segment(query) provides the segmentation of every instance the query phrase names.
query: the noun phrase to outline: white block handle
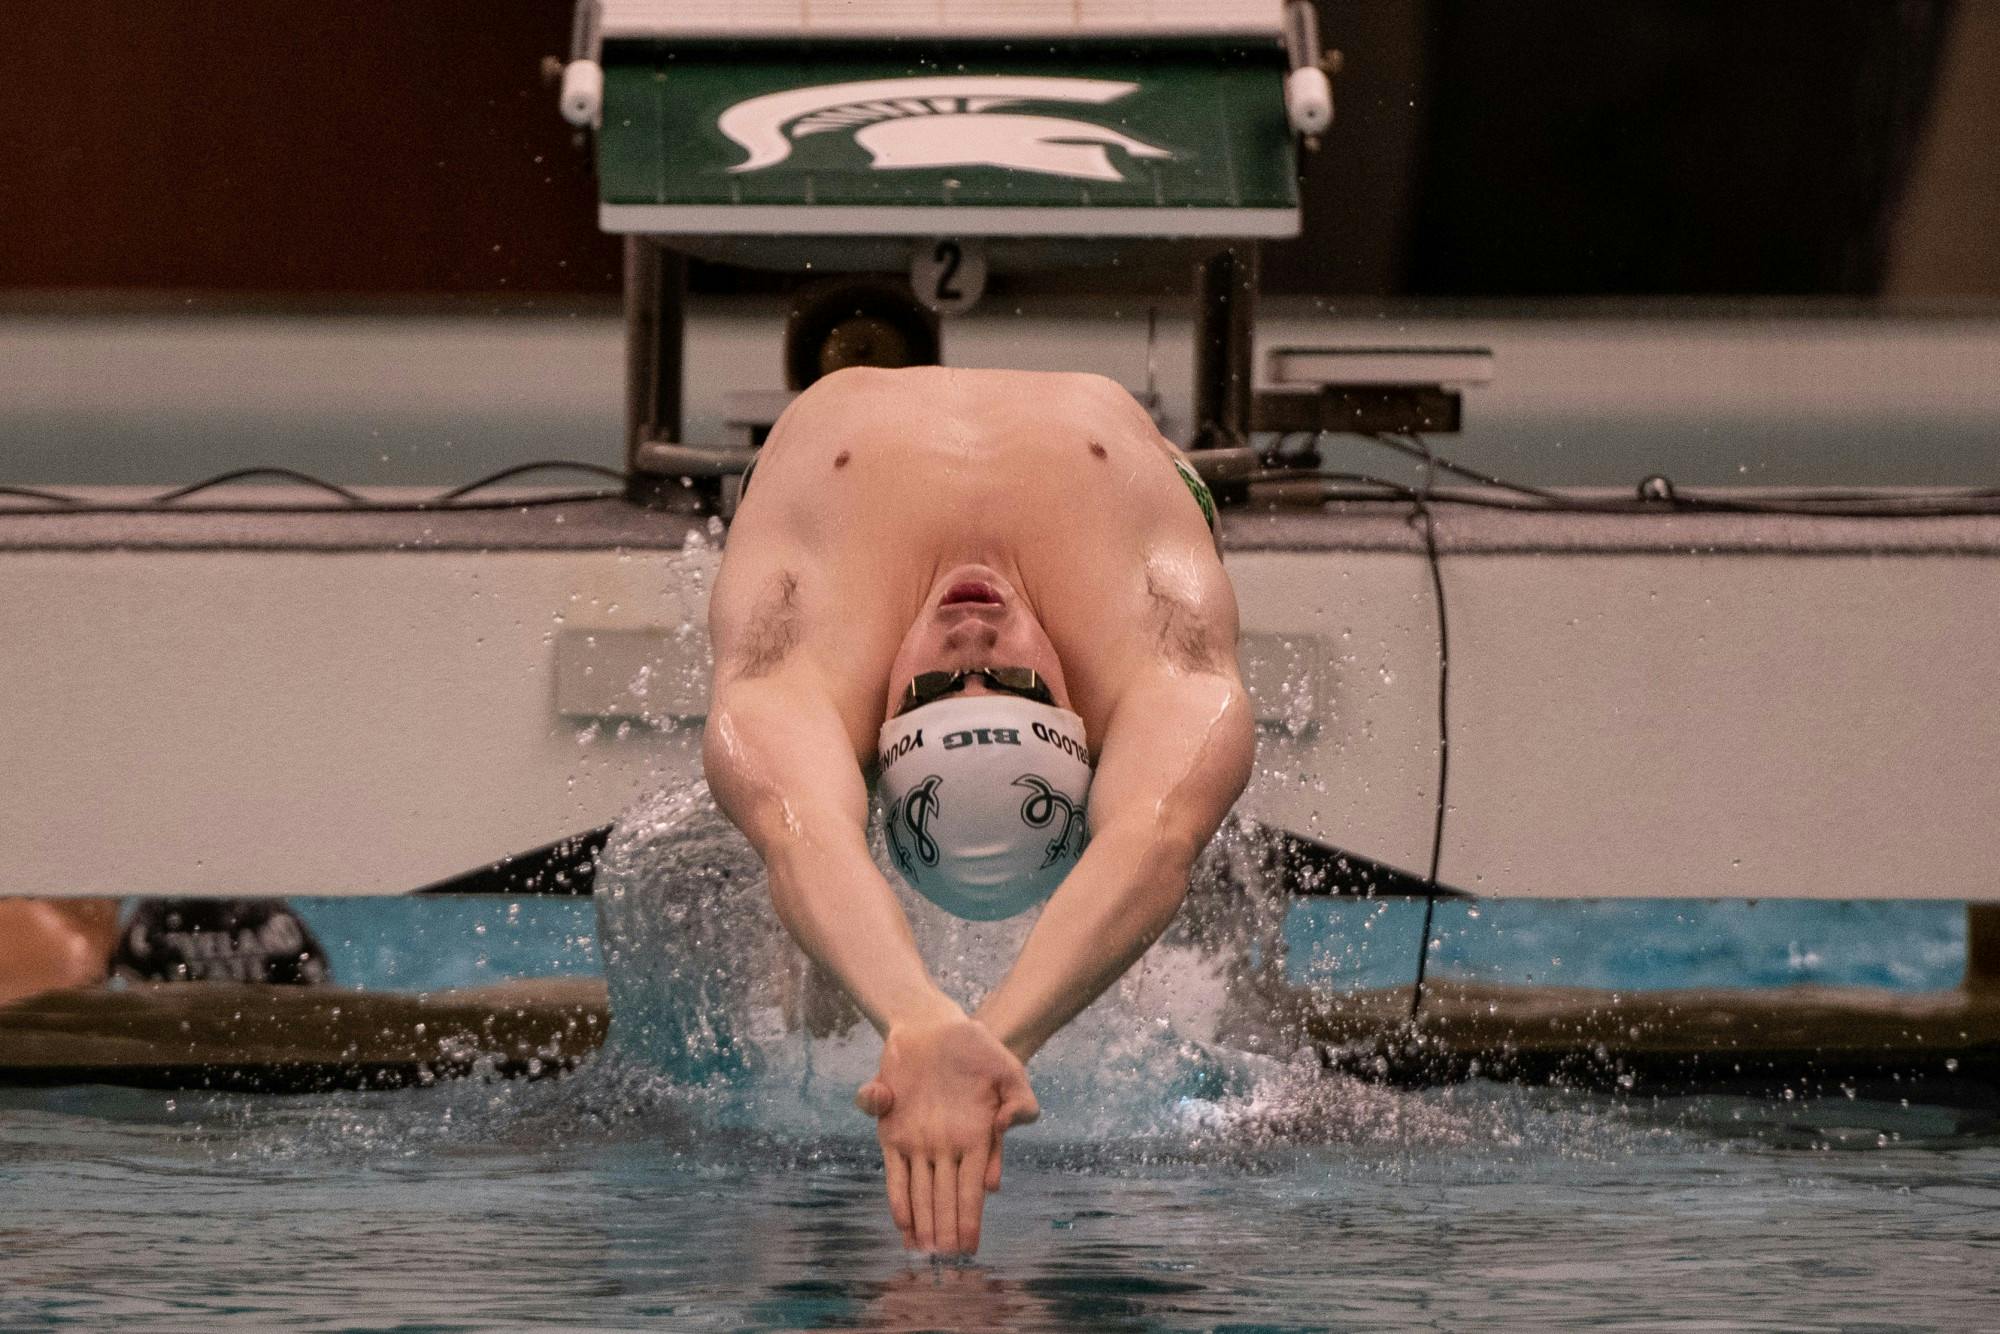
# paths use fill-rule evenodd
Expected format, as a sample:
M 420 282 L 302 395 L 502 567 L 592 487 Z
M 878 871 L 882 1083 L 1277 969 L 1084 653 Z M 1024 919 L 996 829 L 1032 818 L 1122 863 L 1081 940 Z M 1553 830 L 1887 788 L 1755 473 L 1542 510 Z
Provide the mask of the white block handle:
M 1334 111 L 1331 83 L 1326 71 L 1315 66 L 1305 66 L 1291 71 L 1285 82 L 1285 101 L 1288 118 L 1293 129 L 1303 135 L 1316 135 L 1326 130 L 1332 123 Z
M 579 59 L 570 62 L 564 69 L 561 91 L 561 113 L 567 122 L 580 128 L 598 125 L 601 115 L 604 79 L 602 68 L 596 61 Z

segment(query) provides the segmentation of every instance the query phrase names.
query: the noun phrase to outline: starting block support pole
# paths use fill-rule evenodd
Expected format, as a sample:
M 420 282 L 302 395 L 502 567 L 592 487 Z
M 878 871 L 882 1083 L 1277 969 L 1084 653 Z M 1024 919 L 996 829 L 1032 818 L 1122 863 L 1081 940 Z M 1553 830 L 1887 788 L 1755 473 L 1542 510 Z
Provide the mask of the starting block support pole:
M 627 361 L 626 448 L 627 498 L 637 503 L 660 503 L 667 480 L 648 475 L 640 466 L 639 450 L 650 442 L 681 443 L 683 420 L 685 310 L 687 268 L 685 256 L 641 235 L 628 235 L 624 245 L 624 283 Z
M 1255 243 L 1246 241 L 1208 257 L 1196 269 L 1195 355 L 1193 397 L 1194 432 L 1189 448 L 1236 448 L 1249 444 L 1253 403 L 1252 320 L 1258 281 L 1258 251 Z
M 1975 904 L 1967 904 L 1967 944 L 1964 985 L 1968 991 L 2000 991 L 2000 904 Z

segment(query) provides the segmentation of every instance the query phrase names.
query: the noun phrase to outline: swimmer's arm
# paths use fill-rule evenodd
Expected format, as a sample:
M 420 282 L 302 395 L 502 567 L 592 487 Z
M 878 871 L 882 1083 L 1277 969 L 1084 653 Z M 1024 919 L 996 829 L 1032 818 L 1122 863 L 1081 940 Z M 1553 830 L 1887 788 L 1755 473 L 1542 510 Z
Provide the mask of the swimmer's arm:
M 1050 899 L 1011 971 L 974 1015 L 1023 1062 L 1122 974 L 1170 924 L 1185 897 L 1191 866 L 1247 783 L 1254 752 L 1253 713 L 1231 660 L 1200 672 L 1161 665 L 1126 689 L 1109 723 L 1089 801 L 1091 840 L 1077 865 Z M 1227 641 L 1234 645 L 1234 616 L 1229 617 Z
M 962 1010 L 930 979 L 901 906 L 869 853 L 866 838 L 867 800 L 865 784 L 841 718 L 824 689 L 797 672 L 782 670 L 767 676 L 717 685 L 704 738 L 704 765 L 711 789 L 722 809 L 751 842 L 765 863 L 776 913 L 804 952 L 840 983 L 876 1029 L 961 1018 Z

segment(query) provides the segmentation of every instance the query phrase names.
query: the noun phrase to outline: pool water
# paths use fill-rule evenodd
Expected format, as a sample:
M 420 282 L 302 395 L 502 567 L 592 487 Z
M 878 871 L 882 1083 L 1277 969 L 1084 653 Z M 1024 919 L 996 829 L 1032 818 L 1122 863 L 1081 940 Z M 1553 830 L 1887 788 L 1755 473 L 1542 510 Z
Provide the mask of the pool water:
M 753 859 L 701 800 L 665 792 L 628 816 L 608 847 L 596 902 L 301 901 L 342 983 L 425 989 L 603 967 L 613 1000 L 612 1045 L 565 1079 L 288 1098 L 84 1088 L 0 1092 L 0 1330 L 131 1323 L 145 1329 L 460 1330 L 544 1327 L 706 1329 L 1287 1330 L 1342 1328 L 2000 1328 L 2000 1112 L 1831 1097 L 1782 1100 L 1621 1098 L 1483 1083 L 1409 1092 L 1327 1075 L 1304 1053 L 1232 1047 L 1222 1031 L 1233 954 L 1329 992 L 1407 984 L 1416 957 L 1420 903 L 1222 901 L 1223 944 L 1201 937 L 1201 908 L 1032 1063 L 1044 1120 L 1009 1136 L 1005 1189 L 990 1202 L 978 1261 L 944 1264 L 904 1252 L 888 1217 L 871 1126 L 848 1102 L 880 1050 L 866 1026 L 814 1034 L 784 1014 L 802 1004 Z M 1817 982 L 1939 988 L 1956 982 L 1965 947 L 1959 904 L 1442 903 L 1433 932 L 1435 976 L 1617 987 Z M 909 899 L 914 930 L 940 982 L 969 1001 L 1010 961 L 1026 923 L 955 924 Z
M 1671 900 L 1439 901 L 1434 917 L 1431 975 L 1481 981 L 1641 990 L 1694 986 L 1753 987 L 1811 984 L 1922 990 L 1955 987 L 1963 971 L 1966 910 L 1959 902 Z M 414 991 L 480 985 L 510 978 L 599 972 L 597 909 L 588 899 L 306 898 L 291 901 L 325 945 L 339 985 Z M 1423 913 L 1420 900 L 1316 900 L 1292 904 L 1282 924 L 1291 980 L 1333 990 L 1406 985 L 1413 976 Z
M 1305 1114 L 1210 1125 L 1205 1133 L 1110 1143 L 1039 1142 L 1014 1152 L 976 1264 L 940 1264 L 902 1252 L 880 1199 L 879 1170 L 856 1114 L 835 1133 L 803 1138 L 713 1131 L 658 1079 L 608 1060 L 567 1081 L 282 1099 L 87 1089 L 0 1093 L 0 1328 L 471 1330 L 500 1328 L 1155 1330 L 1385 1328 L 1993 1329 L 2000 1290 L 2000 1135 L 1989 1120 L 1927 1108 L 1866 1104 L 1604 1103 L 1480 1084 L 1424 1093 L 1324 1085 L 1322 1134 Z

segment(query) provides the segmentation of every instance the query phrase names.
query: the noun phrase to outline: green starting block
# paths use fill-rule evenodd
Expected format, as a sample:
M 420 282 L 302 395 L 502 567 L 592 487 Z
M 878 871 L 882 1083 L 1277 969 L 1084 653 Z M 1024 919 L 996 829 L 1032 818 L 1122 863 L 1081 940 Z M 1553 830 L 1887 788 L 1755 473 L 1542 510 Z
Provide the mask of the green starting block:
M 1284 237 L 1299 230 L 1295 169 L 1282 98 L 1281 50 L 1158 51 L 1141 62 L 1080 53 L 1022 59 L 993 44 L 867 58 L 848 47 L 813 57 L 625 43 L 606 52 L 603 121 L 597 140 L 602 226 L 619 234 L 740 235 Z
M 907 270 L 922 313 L 864 344 L 892 358 L 926 346 L 921 321 L 969 307 L 991 268 L 1051 268 L 1147 249 L 1196 264 L 1200 297 L 1196 444 L 1242 444 L 1249 426 L 1249 302 L 1257 242 L 1299 233 L 1296 136 L 1314 137 L 1331 119 L 1330 67 L 1303 0 L 581 0 L 563 84 L 563 115 L 594 133 L 603 229 L 626 237 L 633 382 L 629 413 L 634 466 L 698 477 L 741 467 L 740 457 L 693 457 L 678 439 L 683 256 L 826 274 Z M 876 305 L 856 316 L 897 325 Z

